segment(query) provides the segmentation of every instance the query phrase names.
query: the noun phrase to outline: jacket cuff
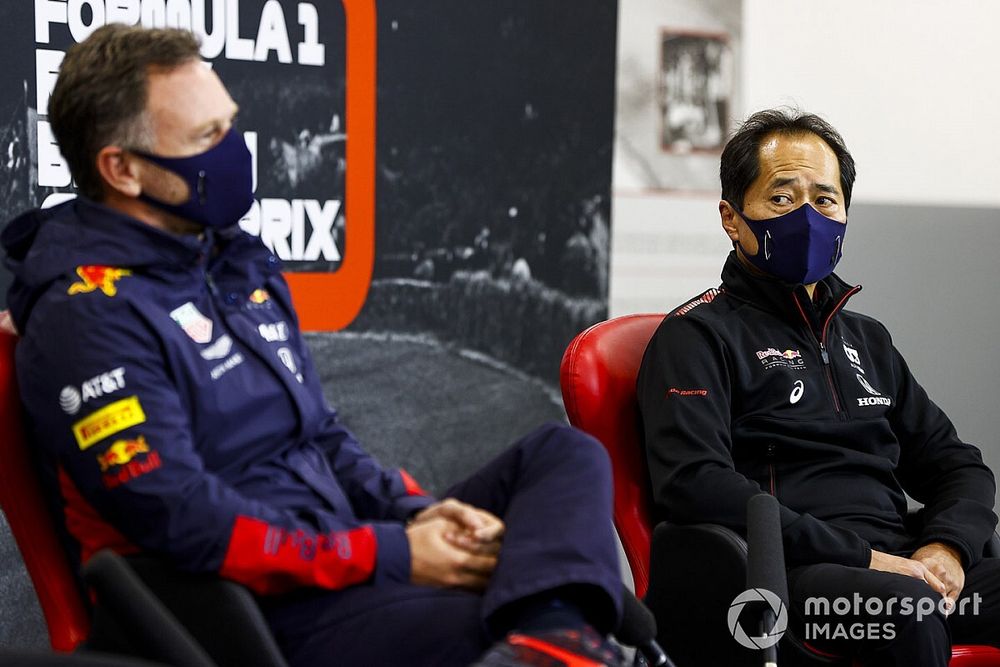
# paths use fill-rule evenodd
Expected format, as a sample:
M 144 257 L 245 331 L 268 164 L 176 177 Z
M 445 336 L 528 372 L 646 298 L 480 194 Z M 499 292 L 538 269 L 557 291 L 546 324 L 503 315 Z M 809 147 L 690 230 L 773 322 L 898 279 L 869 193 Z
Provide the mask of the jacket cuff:
M 372 524 L 376 539 L 376 562 L 372 582 L 376 584 L 388 582 L 409 582 L 411 573 L 411 557 L 408 539 L 405 532 L 405 525 L 395 522 L 379 522 Z
M 955 549 L 959 552 L 962 566 L 964 570 L 967 570 L 981 559 L 983 550 L 981 549 L 977 552 L 970 547 L 967 541 L 954 535 L 939 533 L 925 533 L 921 535 L 918 548 L 936 542 L 945 544 Z
M 394 518 L 400 521 L 407 521 L 420 511 L 437 501 L 435 497 L 424 495 L 413 495 L 399 498 L 394 501 L 392 507 L 392 514 Z

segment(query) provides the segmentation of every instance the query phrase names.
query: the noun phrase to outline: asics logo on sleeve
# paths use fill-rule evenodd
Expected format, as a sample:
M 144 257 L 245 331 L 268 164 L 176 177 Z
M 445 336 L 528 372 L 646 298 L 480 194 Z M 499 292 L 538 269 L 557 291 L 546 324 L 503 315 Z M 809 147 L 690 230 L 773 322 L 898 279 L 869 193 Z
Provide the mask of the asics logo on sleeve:
M 799 402 L 802 397 L 804 393 L 804 384 L 802 380 L 798 380 L 794 383 L 792 391 L 789 397 L 789 402 L 794 405 Z

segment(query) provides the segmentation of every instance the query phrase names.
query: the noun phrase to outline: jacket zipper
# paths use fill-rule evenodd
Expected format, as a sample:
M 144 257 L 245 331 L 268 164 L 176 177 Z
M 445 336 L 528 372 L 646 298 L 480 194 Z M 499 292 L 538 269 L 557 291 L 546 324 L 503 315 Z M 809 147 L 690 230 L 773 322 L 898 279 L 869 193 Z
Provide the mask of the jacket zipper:
M 836 414 L 841 417 L 844 411 L 839 396 L 839 392 L 832 369 L 830 358 L 826 345 L 828 330 L 833 318 L 843 307 L 848 299 L 860 290 L 856 285 L 847 292 L 830 312 L 823 324 L 820 337 L 817 338 L 797 296 L 793 294 L 793 299 L 812 337 L 816 340 L 833 400 Z
M 776 496 L 776 477 L 773 463 L 769 463 L 770 487 L 770 495 L 777 497 Z

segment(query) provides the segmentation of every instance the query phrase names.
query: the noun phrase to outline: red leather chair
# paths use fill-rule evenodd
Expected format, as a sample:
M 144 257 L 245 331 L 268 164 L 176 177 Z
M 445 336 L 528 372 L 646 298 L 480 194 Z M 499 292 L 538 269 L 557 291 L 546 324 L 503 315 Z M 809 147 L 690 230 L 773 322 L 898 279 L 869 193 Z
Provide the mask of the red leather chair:
M 252 664 L 280 667 L 287 665 L 254 600 L 246 589 L 224 580 L 181 573 L 153 558 L 135 556 L 127 562 L 109 553 L 100 553 L 89 561 L 83 575 L 98 602 L 98 618 L 101 612 L 141 645 L 147 645 L 148 658 L 171 664 L 199 665 L 220 664 Z M 0 311 L 0 436 L 0 502 L 35 589 L 47 625 L 52 649 L 62 653 L 82 651 L 93 660 L 115 660 L 105 654 L 94 653 L 89 611 L 57 533 L 53 517 L 47 509 L 25 437 L 14 366 L 15 335 L 3 330 L 5 312 Z M 101 636 L 95 649 L 116 652 L 120 647 L 106 643 L 107 635 Z M 27 656 L 40 662 L 47 665 L 43 656 Z M 94 633 L 102 635 L 98 619 Z M 113 664 L 133 664 L 121 659 Z
M 43 499 L 24 436 L 21 408 L 14 370 L 14 351 L 16 336 L 0 331 L 0 422 L 3 426 L 0 432 L 0 502 L 30 576 L 46 621 L 52 648 L 60 652 L 72 652 L 88 635 L 89 619 L 76 581 L 56 532 L 52 517 Z
M 614 501 L 614 520 L 633 576 L 637 596 L 644 597 L 649 584 L 650 552 L 653 532 L 650 491 L 647 480 L 647 468 L 642 449 L 640 422 L 635 391 L 636 379 L 646 345 L 663 319 L 664 314 L 638 314 L 623 316 L 596 324 L 575 337 L 566 350 L 561 364 L 560 379 L 565 408 L 571 424 L 597 438 L 606 448 L 612 461 L 615 490 Z M 953 646 L 951 667 L 1000 667 L 1000 649 L 983 646 Z

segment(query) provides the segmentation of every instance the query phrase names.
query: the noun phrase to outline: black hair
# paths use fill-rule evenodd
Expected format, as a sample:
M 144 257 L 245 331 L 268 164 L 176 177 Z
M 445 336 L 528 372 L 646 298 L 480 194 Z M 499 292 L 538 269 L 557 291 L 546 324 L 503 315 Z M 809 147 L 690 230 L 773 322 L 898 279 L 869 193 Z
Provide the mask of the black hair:
M 841 186 L 845 200 L 845 209 L 849 208 L 856 171 L 855 163 L 841 135 L 826 121 L 816 115 L 789 108 L 760 110 L 745 120 L 728 141 L 722 153 L 720 167 L 720 177 L 722 189 L 722 198 L 742 212 L 745 194 L 760 172 L 759 154 L 761 145 L 768 136 L 775 134 L 793 135 L 811 133 L 822 139 L 833 151 L 839 163 Z

